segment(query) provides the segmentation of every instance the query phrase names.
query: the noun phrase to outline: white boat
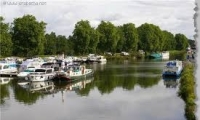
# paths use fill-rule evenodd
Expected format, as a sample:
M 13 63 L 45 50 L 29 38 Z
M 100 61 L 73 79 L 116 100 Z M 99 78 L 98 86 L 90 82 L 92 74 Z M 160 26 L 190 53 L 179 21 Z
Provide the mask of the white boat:
M 3 76 L 8 76 L 17 75 L 18 70 L 16 64 L 14 63 L 9 64 L 11 63 L 0 63 L 0 75 Z
M 102 63 L 108 62 L 107 61 L 107 59 L 103 56 L 97 56 L 97 62 Z
M 43 63 L 45 63 L 45 62 L 39 59 L 27 59 L 25 62 L 24 60 L 20 66 L 20 70 L 18 71 L 23 71 L 30 67 L 40 68 Z
M 94 72 L 93 71 L 92 69 L 85 69 L 87 68 L 83 65 L 73 64 L 75 65 L 70 65 L 66 67 L 64 71 L 61 71 L 57 72 L 57 76 L 55 76 L 59 79 L 60 78 L 67 80 L 77 79 L 78 78 L 90 75 Z
M 35 71 L 29 74 L 25 79 L 32 81 L 45 81 L 50 80 L 54 78 L 56 74 L 53 69 L 54 68 L 37 68 L 39 69 L 35 69 Z
M 37 68 L 32 67 L 28 67 L 27 69 L 19 73 L 17 76 L 19 79 L 24 80 L 26 77 L 27 79 L 27 77 L 30 73 L 35 72 L 35 69 Z
M 182 61 L 176 60 L 172 61 L 167 62 L 163 70 L 163 74 L 162 72 L 163 76 L 180 76 L 181 73 L 183 69 L 183 66 Z
M 169 51 L 164 51 L 160 54 L 162 55 L 162 59 L 169 59 Z
M 12 79 L 14 78 L 8 77 L 0 77 L 0 85 L 8 84 L 11 80 Z
M 87 58 L 86 62 L 97 62 L 97 56 L 94 54 L 89 54 Z

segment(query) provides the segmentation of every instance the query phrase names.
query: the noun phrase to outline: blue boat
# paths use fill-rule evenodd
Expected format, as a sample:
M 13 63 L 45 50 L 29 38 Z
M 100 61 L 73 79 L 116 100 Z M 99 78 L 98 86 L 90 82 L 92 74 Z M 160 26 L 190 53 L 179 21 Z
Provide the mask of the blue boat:
M 181 73 L 183 69 L 182 61 L 176 60 L 172 61 L 170 61 L 166 63 L 165 67 L 164 67 L 162 75 L 165 76 L 178 76 L 176 77 L 180 76 Z

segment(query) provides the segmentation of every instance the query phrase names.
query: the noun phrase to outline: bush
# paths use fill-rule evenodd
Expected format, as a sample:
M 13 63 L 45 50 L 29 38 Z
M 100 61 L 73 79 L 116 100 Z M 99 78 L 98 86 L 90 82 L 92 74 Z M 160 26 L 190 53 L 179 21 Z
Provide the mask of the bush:
M 194 72 L 194 65 L 192 64 L 186 64 L 182 73 L 180 83 L 178 94 L 184 101 L 186 103 L 185 108 L 185 116 L 187 119 L 188 120 L 196 120 L 195 114 L 194 114 L 196 107 L 195 101 L 196 97 L 195 92 L 195 83 L 194 79 L 195 81 Z

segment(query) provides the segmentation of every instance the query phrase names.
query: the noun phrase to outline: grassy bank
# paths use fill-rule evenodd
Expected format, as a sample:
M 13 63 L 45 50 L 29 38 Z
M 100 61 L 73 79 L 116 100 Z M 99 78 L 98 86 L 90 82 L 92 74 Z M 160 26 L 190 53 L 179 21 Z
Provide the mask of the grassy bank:
M 195 90 L 195 82 L 194 69 L 194 65 L 190 63 L 186 63 L 182 74 L 181 77 L 179 89 L 178 94 L 184 101 L 185 103 L 185 116 L 187 119 L 188 120 L 196 120 L 195 113 L 194 113 L 196 108 L 195 99 L 196 99 Z
M 172 50 L 174 51 L 169 51 L 170 55 L 170 59 L 178 59 L 185 60 L 186 58 L 186 51 L 182 51 Z

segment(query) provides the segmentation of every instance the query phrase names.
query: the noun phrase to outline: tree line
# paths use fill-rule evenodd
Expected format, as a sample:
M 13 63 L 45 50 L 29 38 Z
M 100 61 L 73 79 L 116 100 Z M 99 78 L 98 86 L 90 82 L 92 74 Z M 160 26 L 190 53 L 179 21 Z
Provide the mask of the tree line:
M 147 52 L 152 52 L 168 50 L 183 50 L 187 48 L 189 44 L 187 37 L 183 34 L 179 33 L 175 35 L 168 31 L 159 29 L 159 26 L 153 25 L 154 24 L 145 23 L 138 27 L 135 26 L 135 24 L 131 23 L 124 24 L 120 26 L 116 26 L 112 23 L 108 21 L 103 21 L 95 28 L 91 26 L 89 20 L 81 20 L 76 23 L 72 35 L 67 37 L 62 35 L 58 35 L 54 32 L 46 33 L 46 25 L 48 24 L 42 21 L 38 21 L 33 15 L 25 15 L 19 18 L 15 18 L 12 24 L 5 23 L 4 18 L 0 15 L 1 32 L 0 30 L 0 44 L 1 48 L 0 55 L 3 56 L 12 56 L 10 55 L 19 56 L 49 55 L 61 54 L 62 53 L 69 55 L 84 55 L 89 53 L 93 53 L 102 54 L 106 52 L 119 52 L 123 51 L 130 52 L 135 52 L 141 49 Z

